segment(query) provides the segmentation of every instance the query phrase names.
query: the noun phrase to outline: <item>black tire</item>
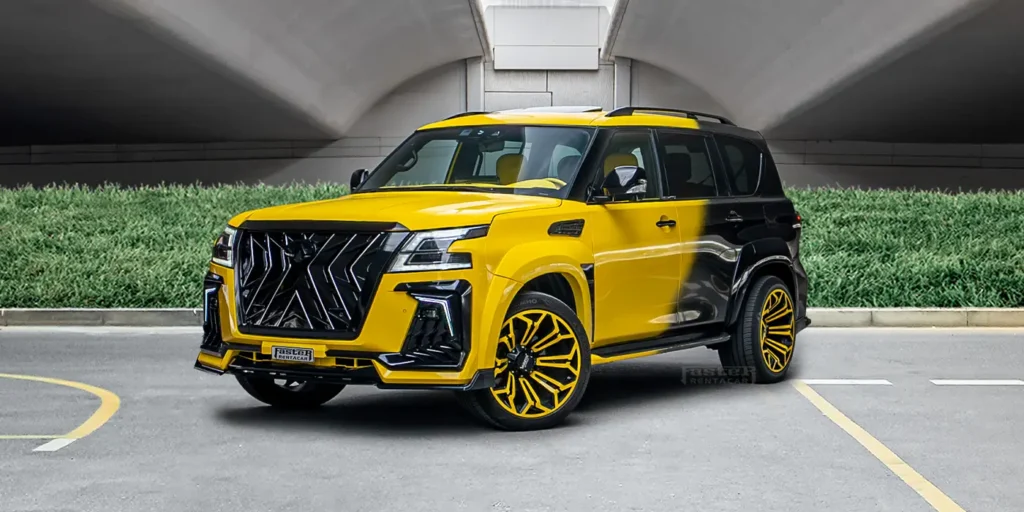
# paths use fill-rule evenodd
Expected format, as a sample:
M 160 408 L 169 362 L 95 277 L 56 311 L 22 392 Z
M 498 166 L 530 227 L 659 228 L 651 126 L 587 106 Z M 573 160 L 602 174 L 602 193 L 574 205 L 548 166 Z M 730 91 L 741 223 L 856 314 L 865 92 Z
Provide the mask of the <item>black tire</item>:
M 493 388 L 481 390 L 455 393 L 459 403 L 476 418 L 490 426 L 509 431 L 523 431 L 547 429 L 561 424 L 580 402 L 589 383 L 590 371 L 590 344 L 583 326 L 572 309 L 556 298 L 539 292 L 525 292 L 515 299 L 505 316 L 502 340 L 511 329 L 525 337 L 530 324 L 525 319 L 536 319 L 537 328 L 524 348 L 510 342 L 500 342 L 495 358 L 506 363 L 496 363 L 495 373 L 497 382 Z M 540 407 L 525 402 L 521 408 L 508 392 L 508 385 L 514 385 L 521 393 L 514 396 L 530 396 L 539 399 Z M 541 330 L 550 330 L 559 341 L 555 343 L 546 342 Z M 560 364 L 564 358 L 566 367 L 555 368 L 550 364 Z M 542 350 L 535 352 L 531 349 L 542 345 Z M 538 358 L 549 358 L 541 363 Z M 572 384 L 571 389 L 561 389 Z M 571 339 L 563 337 L 571 333 Z M 516 378 L 510 384 L 509 377 Z
M 763 276 L 752 284 L 741 307 L 740 316 L 731 333 L 731 340 L 717 350 L 723 367 L 752 369 L 754 383 L 776 383 L 785 379 L 791 365 L 796 346 L 795 333 L 795 308 L 792 294 L 783 281 L 776 276 Z M 770 325 L 762 325 L 762 319 L 769 320 Z
M 308 409 L 320 406 L 337 396 L 345 388 L 343 384 L 328 384 L 307 382 L 278 384 L 274 379 L 237 375 L 236 378 L 242 387 L 247 392 L 254 398 L 266 404 L 276 407 L 290 409 Z

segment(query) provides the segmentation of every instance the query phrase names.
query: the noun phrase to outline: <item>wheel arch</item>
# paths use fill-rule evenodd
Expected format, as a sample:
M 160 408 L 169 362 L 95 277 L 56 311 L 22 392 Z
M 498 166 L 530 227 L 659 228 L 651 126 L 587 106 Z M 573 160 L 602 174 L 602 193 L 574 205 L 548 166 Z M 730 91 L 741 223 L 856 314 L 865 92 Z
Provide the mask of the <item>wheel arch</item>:
M 774 240 L 766 240 L 762 243 L 752 244 L 741 251 L 741 256 L 733 282 L 727 317 L 727 326 L 733 326 L 738 321 L 742 307 L 751 287 L 759 278 L 770 275 L 780 278 L 785 284 L 792 294 L 796 293 L 797 279 L 793 267 L 794 263 L 788 251 L 788 247 L 783 240 L 779 239 L 776 244 Z
M 568 306 L 574 310 L 583 326 L 588 340 L 593 340 L 593 300 L 586 269 L 592 266 L 590 249 L 581 242 L 568 243 L 564 240 L 534 242 L 516 245 L 505 253 L 501 259 L 487 269 L 493 277 L 484 304 L 487 314 L 477 333 L 479 340 L 474 339 L 475 360 L 479 368 L 490 367 L 506 313 L 518 296 L 525 291 L 544 291 L 565 302 L 567 297 L 564 286 L 569 286 L 572 298 Z M 563 287 L 559 292 L 549 293 L 558 287 Z
M 573 310 L 586 329 L 588 338 L 592 340 L 593 308 L 593 301 L 590 277 L 588 273 L 593 266 L 593 258 L 589 247 L 581 241 L 547 240 L 519 245 L 507 252 L 493 270 L 494 274 L 511 280 L 516 284 L 509 297 L 509 304 L 519 294 L 525 291 L 541 291 L 562 300 Z

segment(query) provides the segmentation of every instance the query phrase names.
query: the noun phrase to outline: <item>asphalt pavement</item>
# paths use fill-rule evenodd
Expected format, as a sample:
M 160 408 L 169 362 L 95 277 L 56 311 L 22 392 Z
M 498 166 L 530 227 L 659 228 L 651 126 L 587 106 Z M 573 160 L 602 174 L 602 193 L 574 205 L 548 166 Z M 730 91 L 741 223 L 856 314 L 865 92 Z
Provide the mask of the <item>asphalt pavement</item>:
M 582 404 L 563 428 L 533 433 L 500 433 L 474 423 L 446 392 L 389 391 L 353 386 L 320 410 L 302 413 L 273 411 L 247 396 L 232 377 L 207 375 L 192 369 L 199 341 L 198 329 L 0 328 L 0 478 L 0 511 L 393 511 L 678 511 L 682 510 L 819 512 L 1024 511 L 1024 433 L 1024 329 L 809 329 L 800 335 L 791 381 L 774 385 L 699 384 L 682 379 L 685 368 L 715 368 L 718 362 L 712 350 L 698 349 L 598 367 Z

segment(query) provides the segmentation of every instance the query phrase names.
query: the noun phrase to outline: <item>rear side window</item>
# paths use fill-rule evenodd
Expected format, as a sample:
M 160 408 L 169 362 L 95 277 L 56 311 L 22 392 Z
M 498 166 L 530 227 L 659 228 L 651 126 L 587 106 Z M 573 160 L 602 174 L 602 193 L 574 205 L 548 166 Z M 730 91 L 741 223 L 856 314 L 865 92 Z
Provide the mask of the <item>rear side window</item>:
M 706 136 L 663 130 L 659 130 L 658 138 L 664 157 L 665 179 L 665 195 L 681 199 L 704 198 L 718 196 L 718 191 Z
M 739 196 L 751 195 L 755 193 L 760 179 L 764 164 L 764 155 L 756 145 L 748 141 L 732 137 L 722 136 L 715 136 L 723 160 L 725 177 L 731 187 L 732 195 Z

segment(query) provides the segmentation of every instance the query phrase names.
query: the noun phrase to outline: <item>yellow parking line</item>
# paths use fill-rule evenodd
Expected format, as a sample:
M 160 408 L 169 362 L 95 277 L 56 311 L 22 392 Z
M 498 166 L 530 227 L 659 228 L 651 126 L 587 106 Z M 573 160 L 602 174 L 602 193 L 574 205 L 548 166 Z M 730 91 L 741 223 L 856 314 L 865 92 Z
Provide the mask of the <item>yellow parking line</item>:
M 863 446 L 875 457 L 923 498 L 938 512 L 966 512 L 956 503 L 873 436 L 854 422 L 816 392 L 807 384 L 796 380 L 792 385 L 828 418 L 846 432 Z
M 59 379 L 26 375 L 4 374 L 0 373 L 0 378 L 40 382 L 69 387 L 90 393 L 101 399 L 100 407 L 83 423 L 67 434 L 59 436 L 35 436 L 30 438 L 45 439 L 60 439 L 75 440 L 88 436 L 103 425 L 116 413 L 120 406 L 120 399 L 116 394 L 104 389 L 86 384 Z M 3 439 L 24 437 L 0 436 Z

